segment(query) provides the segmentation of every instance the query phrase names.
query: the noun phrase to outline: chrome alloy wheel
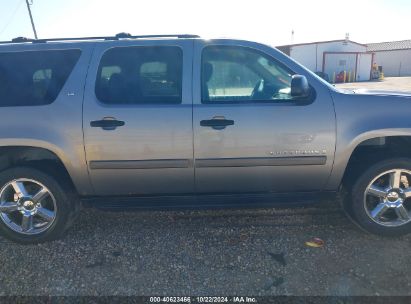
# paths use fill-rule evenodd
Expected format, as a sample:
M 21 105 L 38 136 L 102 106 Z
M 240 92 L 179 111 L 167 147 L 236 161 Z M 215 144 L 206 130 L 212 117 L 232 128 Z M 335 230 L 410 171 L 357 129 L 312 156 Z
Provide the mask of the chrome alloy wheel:
M 44 185 L 37 181 L 30 179 L 20 178 L 11 181 L 4 185 L 0 191 L 0 218 L 9 228 L 19 233 L 29 235 L 38 234 L 47 230 L 55 221 L 57 209 L 55 199 L 51 192 Z
M 383 226 L 396 227 L 409 223 L 411 220 L 411 171 L 400 169 L 392 169 L 381 174 L 371 181 L 372 182 L 368 185 L 364 194 L 364 204 L 367 215 L 375 222 Z

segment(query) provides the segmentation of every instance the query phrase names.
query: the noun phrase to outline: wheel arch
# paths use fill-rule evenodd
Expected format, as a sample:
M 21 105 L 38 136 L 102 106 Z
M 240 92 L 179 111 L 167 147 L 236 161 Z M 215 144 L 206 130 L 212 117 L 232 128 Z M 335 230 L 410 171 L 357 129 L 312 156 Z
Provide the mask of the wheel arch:
M 80 194 L 82 191 L 82 186 L 75 177 L 78 174 L 72 164 L 69 158 L 61 148 L 45 142 L 29 140 L 24 142 L 11 140 L 5 145 L 0 142 L 0 171 L 16 166 L 24 166 L 36 168 L 52 176 L 58 180 L 63 178 L 72 188 L 75 192 Z
M 390 158 L 401 157 L 411 158 L 411 130 L 400 130 L 391 129 L 387 130 L 379 130 L 367 132 L 359 135 L 347 145 L 345 149 L 337 149 L 335 156 L 335 160 L 333 170 L 328 184 L 328 188 L 338 189 L 344 184 L 350 184 L 349 179 L 355 179 L 361 171 L 379 161 Z

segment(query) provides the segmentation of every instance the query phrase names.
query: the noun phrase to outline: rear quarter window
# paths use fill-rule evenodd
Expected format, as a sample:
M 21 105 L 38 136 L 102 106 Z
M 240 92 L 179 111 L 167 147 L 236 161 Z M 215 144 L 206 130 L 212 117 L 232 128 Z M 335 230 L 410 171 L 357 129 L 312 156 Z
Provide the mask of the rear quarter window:
M 0 53 L 0 106 L 34 106 L 50 104 L 55 101 L 78 60 L 81 54 L 81 50 L 51 50 L 49 51 L 40 51 L 8 52 Z

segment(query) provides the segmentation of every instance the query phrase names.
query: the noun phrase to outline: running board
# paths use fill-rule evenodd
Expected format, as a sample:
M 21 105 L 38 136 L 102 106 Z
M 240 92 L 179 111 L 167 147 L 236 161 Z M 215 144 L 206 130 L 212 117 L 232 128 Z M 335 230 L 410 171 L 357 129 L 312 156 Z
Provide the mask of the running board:
M 252 208 L 275 207 L 283 207 L 302 206 L 310 204 L 321 203 L 325 201 L 335 200 L 337 197 L 337 192 L 307 192 L 303 193 L 263 193 L 241 194 L 214 194 L 192 195 L 173 195 L 153 196 L 119 197 L 88 197 L 82 198 L 83 206 L 112 210 L 133 209 L 152 210 L 167 210 L 190 209 L 210 209 L 233 208 Z

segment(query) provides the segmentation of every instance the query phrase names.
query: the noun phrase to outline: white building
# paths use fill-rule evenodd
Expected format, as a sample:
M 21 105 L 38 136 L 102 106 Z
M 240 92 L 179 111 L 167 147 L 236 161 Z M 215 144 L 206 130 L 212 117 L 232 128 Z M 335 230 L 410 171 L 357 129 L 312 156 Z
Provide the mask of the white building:
M 280 50 L 305 66 L 314 72 L 321 72 L 327 74 L 331 82 L 354 81 L 361 81 L 370 80 L 373 61 L 373 53 L 367 50 L 367 45 L 362 44 L 348 40 L 335 40 L 331 41 L 326 41 L 282 46 L 276 47 Z
M 375 58 L 374 60 L 378 66 L 381 66 L 385 76 L 391 77 L 404 76 L 411 76 L 411 40 L 406 40 L 402 41 L 396 41 L 390 42 L 374 43 L 368 44 L 367 51 L 375 53 Z

